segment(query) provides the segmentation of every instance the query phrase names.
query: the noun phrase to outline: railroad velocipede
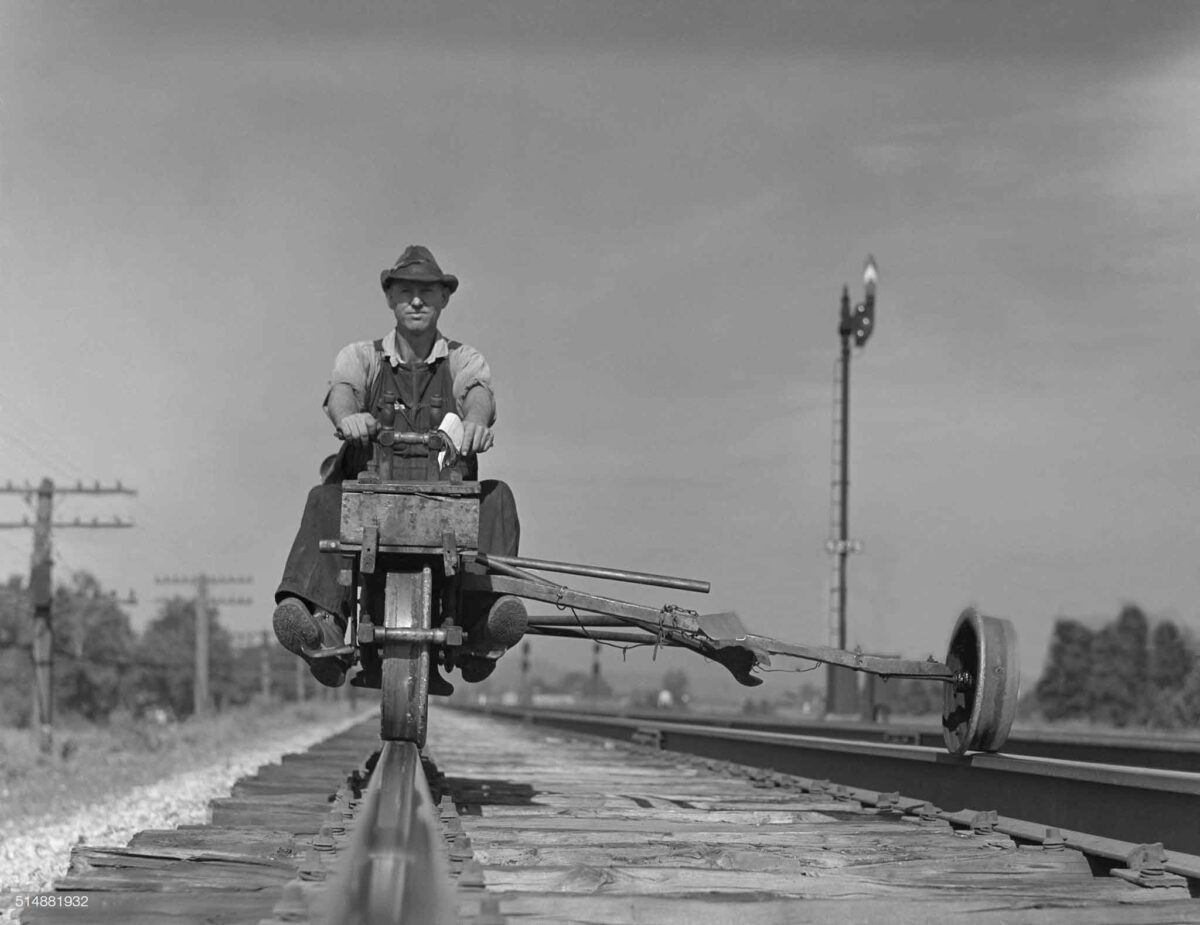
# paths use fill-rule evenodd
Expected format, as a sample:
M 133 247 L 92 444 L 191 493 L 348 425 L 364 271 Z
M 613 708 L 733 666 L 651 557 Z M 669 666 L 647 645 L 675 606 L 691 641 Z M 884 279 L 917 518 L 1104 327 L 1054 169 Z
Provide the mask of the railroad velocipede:
M 1016 710 L 1019 682 L 1015 630 L 1008 620 L 984 615 L 970 607 L 954 622 L 946 662 L 878 657 L 831 647 L 791 644 L 748 632 L 734 612 L 703 614 L 673 606 L 651 607 L 574 590 L 533 572 L 563 573 L 706 593 L 710 585 L 704 581 L 561 562 L 483 554 L 478 548 L 481 482 L 464 480 L 453 466 L 457 450 L 445 432 L 407 433 L 384 424 L 373 438 L 373 458 L 356 480 L 344 482 L 339 538 L 322 540 L 321 551 L 342 556 L 340 582 L 357 592 L 346 645 L 309 652 L 310 657 L 348 657 L 362 668 L 361 686 L 382 688 L 381 738 L 425 744 L 432 659 L 449 667 L 478 645 L 460 619 L 465 592 L 505 594 L 555 605 L 561 614 L 529 618 L 529 634 L 688 648 L 725 666 L 739 682 L 750 687 L 763 682 L 751 671 L 769 666 L 772 654 L 834 665 L 887 678 L 913 678 L 943 683 L 943 733 L 949 752 L 999 751 L 1006 741 Z M 425 446 L 442 477 L 435 481 L 401 481 L 392 479 L 394 448 L 408 444 Z

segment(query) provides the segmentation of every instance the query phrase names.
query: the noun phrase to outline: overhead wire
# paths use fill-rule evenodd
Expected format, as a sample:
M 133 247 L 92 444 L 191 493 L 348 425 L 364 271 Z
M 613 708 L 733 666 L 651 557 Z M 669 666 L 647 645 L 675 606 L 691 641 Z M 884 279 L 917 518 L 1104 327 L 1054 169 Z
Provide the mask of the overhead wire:
M 48 454 L 37 449 L 22 437 L 18 435 L 9 428 L 0 423 L 0 433 L 8 440 L 20 446 L 43 467 L 52 471 L 52 473 L 62 480 L 73 481 L 81 478 L 61 463 L 55 460 Z M 32 483 L 34 479 L 28 479 Z
M 61 435 L 43 425 L 37 418 L 24 410 L 23 405 L 4 392 L 0 392 L 0 428 L 6 429 L 15 441 L 25 443 L 20 437 L 13 436 L 11 430 L 5 427 L 5 416 L 12 417 L 21 428 L 23 433 L 27 433 L 36 438 L 40 443 L 55 446 L 61 441 Z M 33 454 L 46 464 L 57 469 L 60 474 L 69 479 L 82 480 L 84 476 L 71 462 L 69 457 L 59 458 L 51 458 L 32 448 L 28 444 L 24 444 Z

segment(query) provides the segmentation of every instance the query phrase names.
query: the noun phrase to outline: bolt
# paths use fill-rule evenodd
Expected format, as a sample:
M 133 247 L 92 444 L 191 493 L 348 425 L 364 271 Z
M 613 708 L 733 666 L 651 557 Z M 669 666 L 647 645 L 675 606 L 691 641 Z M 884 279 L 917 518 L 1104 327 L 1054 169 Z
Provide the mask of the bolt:
M 1163 843 L 1139 844 L 1128 856 L 1126 860 L 1126 866 L 1144 876 L 1162 876 L 1165 872 L 1165 855 Z
M 940 808 L 931 803 L 925 803 L 916 808 L 917 815 L 922 823 L 932 823 L 939 822 L 941 810 Z

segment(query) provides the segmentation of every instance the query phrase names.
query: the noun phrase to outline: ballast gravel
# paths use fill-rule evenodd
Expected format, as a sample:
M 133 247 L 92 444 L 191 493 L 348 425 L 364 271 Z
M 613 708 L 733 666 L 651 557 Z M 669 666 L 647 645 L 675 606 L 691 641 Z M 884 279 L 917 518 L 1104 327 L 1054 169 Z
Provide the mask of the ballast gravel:
M 234 783 L 286 754 L 301 751 L 365 719 L 361 713 L 318 722 L 300 728 L 282 729 L 213 762 L 113 796 L 63 816 L 50 815 L 36 823 L 27 819 L 18 824 L 0 819 L 0 923 L 19 921 L 18 897 L 52 890 L 54 881 L 66 873 L 73 845 L 125 846 L 137 832 L 148 829 L 166 829 L 188 824 L 206 824 L 209 820 L 209 801 L 228 796 Z

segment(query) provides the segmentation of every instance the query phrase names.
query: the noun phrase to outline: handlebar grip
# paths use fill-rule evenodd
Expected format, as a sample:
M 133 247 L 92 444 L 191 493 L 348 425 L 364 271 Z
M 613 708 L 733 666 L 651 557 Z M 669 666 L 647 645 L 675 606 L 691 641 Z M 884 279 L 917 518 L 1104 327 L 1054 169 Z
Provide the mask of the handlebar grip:
M 423 432 L 411 432 L 395 431 L 388 428 L 381 428 L 370 435 L 370 442 L 386 447 L 397 445 L 423 445 L 434 451 L 445 451 L 449 454 L 448 459 L 449 466 L 455 464 L 462 454 L 454 445 L 452 440 L 444 433 L 438 430 Z M 335 428 L 335 436 L 345 442 L 347 438 L 341 428 Z

